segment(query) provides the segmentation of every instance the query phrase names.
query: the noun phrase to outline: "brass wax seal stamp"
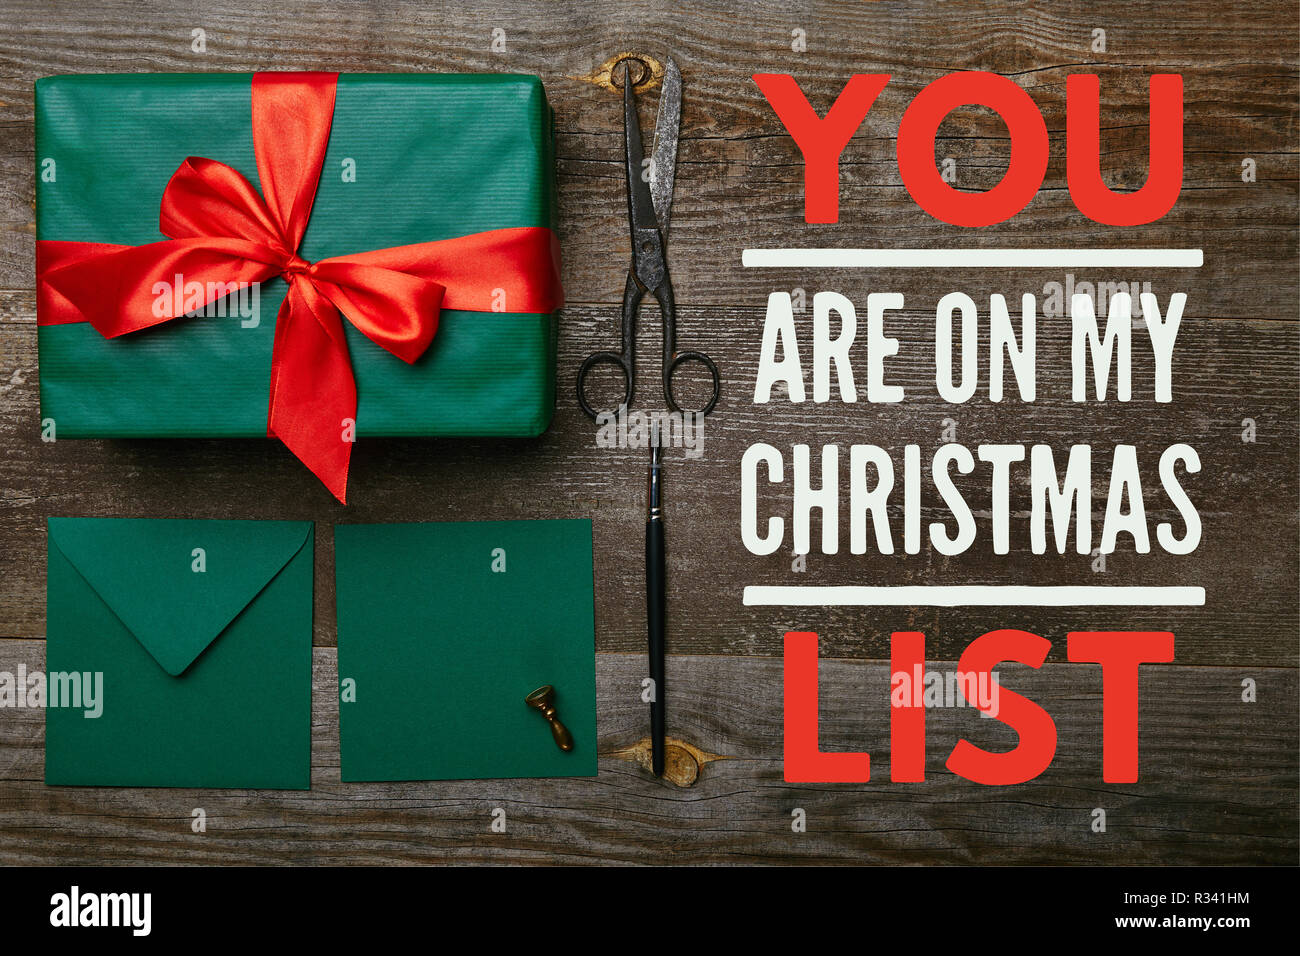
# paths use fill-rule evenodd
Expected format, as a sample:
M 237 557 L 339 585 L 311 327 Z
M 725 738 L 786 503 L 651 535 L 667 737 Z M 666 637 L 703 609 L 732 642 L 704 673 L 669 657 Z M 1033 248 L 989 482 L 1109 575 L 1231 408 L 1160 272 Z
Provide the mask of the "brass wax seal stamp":
M 530 707 L 537 709 L 548 722 L 556 745 L 564 752 L 573 751 L 574 741 L 571 733 L 558 718 L 556 713 L 555 702 L 556 693 L 552 685 L 547 684 L 530 693 L 524 701 Z

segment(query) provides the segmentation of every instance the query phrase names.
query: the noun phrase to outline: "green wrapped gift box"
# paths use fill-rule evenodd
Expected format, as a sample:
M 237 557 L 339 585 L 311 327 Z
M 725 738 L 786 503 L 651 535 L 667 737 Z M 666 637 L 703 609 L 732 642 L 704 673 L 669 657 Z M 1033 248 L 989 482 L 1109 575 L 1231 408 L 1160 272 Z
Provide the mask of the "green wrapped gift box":
M 305 262 L 519 227 L 554 229 L 555 199 L 551 112 L 539 79 L 520 75 L 339 75 L 315 201 L 297 252 Z M 250 102 L 252 74 L 59 75 L 38 80 L 35 89 L 37 237 L 46 249 L 70 242 L 139 246 L 168 239 L 160 230 L 160 199 L 186 157 L 202 157 L 232 166 L 260 193 Z M 184 316 L 110 339 L 86 321 L 53 323 L 38 313 L 42 417 L 54 421 L 57 437 L 265 437 L 276 316 L 289 284 L 279 275 L 208 305 L 201 316 Z M 485 304 L 479 312 L 443 307 L 434 339 L 420 358 L 409 364 L 370 341 L 348 321 L 342 322 L 356 385 L 355 434 L 397 436 L 533 436 L 545 430 L 554 411 L 556 314 L 499 311 Z M 43 292 L 37 313 L 51 312 Z

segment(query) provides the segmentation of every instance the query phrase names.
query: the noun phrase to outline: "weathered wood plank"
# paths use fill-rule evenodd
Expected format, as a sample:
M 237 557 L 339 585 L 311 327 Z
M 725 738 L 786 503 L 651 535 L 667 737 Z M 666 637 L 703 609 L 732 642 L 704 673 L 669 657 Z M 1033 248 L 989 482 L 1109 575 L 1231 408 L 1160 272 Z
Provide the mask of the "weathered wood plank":
M 464 8 L 431 16 L 417 6 L 391 3 L 367 6 L 368 23 L 351 8 L 317 4 L 299 18 L 287 7 L 250 14 L 229 3 L 206 6 L 201 18 L 182 10 L 143 26 L 131 4 L 103 3 L 79 8 L 83 17 L 98 9 L 104 30 L 88 36 L 33 6 L 12 3 L 15 29 L 0 84 L 0 160 L 16 172 L 0 197 L 0 289 L 32 287 L 31 81 L 42 74 L 71 71 L 228 69 L 309 68 L 384 70 L 525 70 L 547 79 L 557 113 L 562 232 L 570 302 L 616 302 L 624 256 L 617 102 L 581 78 L 617 48 L 671 46 L 685 65 L 687 90 L 673 234 L 679 300 L 704 305 L 753 306 L 771 282 L 786 287 L 812 282 L 808 274 L 778 273 L 759 278 L 737 267 L 742 247 L 789 244 L 794 228 L 810 243 L 837 245 L 943 246 L 967 241 L 967 231 L 937 222 L 916 207 L 903 189 L 893 159 L 897 118 L 923 83 L 955 69 L 989 69 L 1012 76 L 1036 98 L 1053 137 L 1053 158 L 1042 193 L 1014 221 L 980 231 L 985 244 L 1195 246 L 1206 250 L 1206 267 L 1188 278 L 1189 315 L 1229 314 L 1294 319 L 1297 183 L 1294 20 L 1279 9 L 1226 10 L 1205 0 L 1169 12 L 1154 4 L 1100 4 L 1085 11 L 1025 3 L 1013 14 L 990 14 L 982 3 L 947 3 L 935 10 L 859 4 L 807 16 L 750 5 L 726 13 L 675 15 L 652 4 L 631 2 L 615 21 L 565 4 L 552 13 L 503 16 Z M 1087 68 L 1105 76 L 1105 165 L 1116 183 L 1136 187 L 1146 170 L 1146 77 L 1157 68 L 1185 76 L 1185 189 L 1174 211 L 1153 225 L 1115 233 L 1078 215 L 1064 187 L 1064 76 Z M 841 223 L 803 227 L 800 155 L 749 77 L 776 68 L 796 72 L 817 108 L 825 109 L 852 70 L 887 70 L 894 77 L 843 157 Z M 960 110 L 942 128 L 937 153 L 957 159 L 959 185 L 984 189 L 1000 177 L 1006 152 L 1006 130 L 991 112 Z M 212 36 L 207 55 L 189 52 L 189 31 L 201 19 Z M 790 28 L 798 20 L 812 43 L 803 55 L 789 51 Z M 1109 23 L 1109 53 L 1090 53 L 1091 29 Z M 904 292 L 928 288 L 929 275 L 898 276 Z M 585 26 L 557 38 L 552 25 L 566 14 Z M 492 27 L 508 30 L 505 54 L 489 52 Z M 953 276 L 1022 286 L 1024 275 Z M 1241 182 L 1241 160 L 1258 162 L 1258 183 Z M 1063 276 L 1033 275 L 1036 285 Z
M 1134 348 L 1134 401 L 1076 406 L 1070 400 L 1069 328 L 1066 320 L 1039 320 L 1038 401 L 989 403 L 985 391 L 963 407 L 940 402 L 933 380 L 933 315 L 901 311 L 887 326 L 904 343 L 888 374 L 908 392 L 899 405 L 752 403 L 762 313 L 683 309 L 680 338 L 713 354 L 724 372 L 724 400 L 708 419 L 701 458 L 669 457 L 667 478 L 672 648 L 683 653 L 774 654 L 787 627 L 820 630 L 837 656 L 879 657 L 890 630 L 919 627 L 933 634 L 935 657 L 954 659 L 969 640 L 995 625 L 1061 633 L 1075 626 L 1173 629 L 1179 638 L 1178 661 L 1191 664 L 1292 664 L 1296 661 L 1297 479 L 1294 464 L 1300 367 L 1292 324 L 1227 320 L 1184 320 L 1175 361 L 1175 402 L 1161 406 L 1151 400 L 1151 366 L 1146 347 Z M 582 356 L 613 341 L 613 320 L 604 308 L 571 307 L 562 321 L 559 402 L 555 421 L 544 437 L 525 441 L 361 440 L 355 454 L 349 507 L 340 507 L 286 451 L 267 441 L 39 441 L 34 330 L 31 322 L 0 324 L 0 420 L 12 438 L 0 468 L 0 634 L 31 638 L 43 633 L 44 518 L 52 514 L 312 519 L 318 521 L 317 644 L 333 644 L 333 583 L 329 523 L 593 516 L 595 523 L 598 641 L 604 651 L 636 651 L 644 646 L 643 566 L 638 552 L 644 518 L 644 451 L 595 447 L 595 427 L 577 409 L 571 386 Z M 1048 442 L 1063 456 L 1073 442 L 1093 445 L 1094 544 L 1105 506 L 1113 445 L 1138 445 L 1149 524 L 1179 520 L 1155 477 L 1159 453 L 1173 442 L 1190 442 L 1202 458 L 1202 471 L 1185 482 L 1204 524 L 1202 543 L 1193 555 L 1136 554 L 1127 535 L 1099 575 L 1088 557 L 1030 554 L 1028 470 L 1013 470 L 1010 553 L 993 561 L 986 465 L 958 483 L 977 513 L 977 542 L 961 557 L 887 555 L 849 553 L 847 458 L 851 443 L 879 444 L 900 459 L 904 443 L 921 444 L 923 467 L 943 439 L 947 419 L 962 444 Z M 1202 584 L 1210 592 L 1207 607 L 1175 609 L 791 609 L 742 607 L 744 584 L 921 584 Z M 756 441 L 770 442 L 790 463 L 793 443 L 811 444 L 817 476 L 822 443 L 841 446 L 841 552 L 823 556 L 816 517 L 807 574 L 792 573 L 792 540 L 768 558 L 749 555 L 740 539 L 739 468 L 744 449 Z M 644 342 L 641 388 L 649 403 L 658 372 L 655 345 Z M 923 525 L 948 517 L 926 474 L 923 484 Z M 764 505 L 788 520 L 789 486 L 764 485 Z M 1257 421 L 1257 442 L 1242 442 L 1242 420 Z M 901 502 L 891 517 L 895 539 L 901 542 Z
M 1290 4 L 1043 3 L 841 4 L 806 10 L 729 0 L 683 9 L 637 0 L 607 9 L 567 0 L 533 8 L 379 0 L 363 5 L 295 0 L 253 10 L 235 0 L 157 4 L 147 17 L 134 0 L 95 0 L 59 8 L 38 0 L 0 0 L 0 291 L 0 610 L 0 645 L 0 669 L 43 659 L 44 516 L 57 514 L 311 519 L 317 521 L 315 788 L 310 794 L 58 789 L 41 785 L 41 715 L 0 710 L 0 862 L 704 862 L 1295 863 L 1297 674 L 1296 659 L 1298 342 L 1298 24 Z M 543 76 L 556 111 L 565 289 L 558 415 L 547 436 L 528 442 L 365 440 L 358 446 L 352 507 L 340 508 L 283 449 L 267 442 L 39 442 L 33 316 L 33 79 L 60 72 L 268 69 L 523 71 Z M 344 785 L 337 778 L 331 523 L 344 521 L 581 516 L 595 518 L 602 773 L 596 780 Z M 1173 440 L 1195 445 L 1205 468 L 1187 484 L 1206 524 L 1201 549 L 1182 559 L 1120 551 L 1097 576 L 1084 558 L 1028 555 L 1023 508 L 1013 506 L 1011 555 L 990 556 L 987 512 L 977 514 L 981 543 L 959 559 L 811 555 L 806 574 L 792 574 L 789 547 L 760 560 L 739 544 L 738 462 L 749 443 L 855 443 L 937 446 L 947 417 L 961 442 L 1136 443 L 1145 468 Z M 645 734 L 638 689 L 645 630 L 640 559 L 645 455 L 599 449 L 571 397 L 572 374 L 587 351 L 610 344 L 626 258 L 618 102 L 581 78 L 623 48 L 676 54 L 687 82 L 671 250 L 683 343 L 710 351 L 724 369 L 724 400 L 710 420 L 702 459 L 669 459 L 671 733 L 729 759 L 708 763 L 694 789 L 676 791 L 613 754 Z M 779 656 L 784 629 L 817 629 L 828 656 L 881 659 L 891 629 L 925 629 L 931 658 L 953 659 L 969 639 L 996 625 L 1044 632 L 1061 660 L 1065 631 L 1078 627 L 1174 629 L 1178 665 L 1143 670 L 1143 782 L 1117 789 L 1100 783 L 1100 705 L 1097 669 L 1057 663 L 1007 682 L 1050 708 L 1062 733 L 1056 764 L 1034 784 L 991 791 L 953 778 L 940 763 L 959 733 L 1006 748 L 1013 735 L 965 710 L 932 713 L 931 778 L 922 786 L 889 785 L 884 665 L 852 660 L 824 664 L 822 726 L 827 749 L 872 749 L 874 782 L 866 787 L 796 786 L 781 781 L 780 662 L 714 654 Z M 742 270 L 739 252 L 748 246 L 960 246 L 1192 246 L 1206 250 L 1203 269 L 1173 274 L 1074 274 L 1074 281 L 1150 281 L 1162 299 L 1175 288 L 1189 293 L 1171 406 L 1149 401 L 1150 369 L 1139 346 L 1134 403 L 1073 406 L 1060 324 L 1040 324 L 1039 400 L 1031 407 L 978 399 L 956 409 L 937 400 L 929 361 L 934 299 L 951 289 L 1013 297 L 1067 277 L 1038 271 L 851 274 Z M 1053 145 L 1045 186 L 1021 216 L 976 235 L 932 220 L 908 198 L 893 160 L 898 117 L 924 83 L 960 68 L 1010 75 L 1040 105 Z M 889 375 L 909 391 L 901 406 L 751 404 L 762 309 L 769 290 L 902 291 L 909 307 L 889 324 L 904 346 Z M 1075 213 L 1064 182 L 1065 76 L 1083 70 L 1103 76 L 1103 165 L 1109 182 L 1135 188 L 1146 175 L 1146 77 L 1169 70 L 1185 77 L 1185 187 L 1173 212 L 1145 228 L 1106 230 Z M 1208 607 L 1165 612 L 897 611 L 745 609 L 738 590 L 745 583 L 1067 583 L 1205 584 Z M 889 71 L 893 78 L 843 156 L 840 223 L 803 225 L 800 156 L 749 77 L 756 71 L 791 71 L 823 112 L 851 72 Z M 935 154 L 956 159 L 959 186 L 985 189 L 1002 174 L 1006 129 L 988 112 L 960 110 L 942 126 Z M 656 335 L 643 342 L 642 400 L 654 396 Z M 1171 517 L 1153 482 L 1145 489 L 1152 522 Z M 487 813 L 505 806 L 511 831 L 491 836 Z M 1243 676 L 1260 681 L 1260 703 L 1238 703 Z M 192 807 L 209 810 L 209 834 L 189 832 Z M 809 811 L 809 833 L 790 833 L 792 807 Z M 1088 830 L 1094 806 L 1108 810 L 1108 834 Z M 190 52 L 191 28 L 208 31 L 207 54 Z M 943 517 L 927 482 L 923 521 Z M 1244 157 L 1258 162 L 1258 183 L 1240 181 Z M 1242 418 L 1258 422 L 1259 441 L 1241 442 Z M 1108 31 L 1107 52 L 1089 50 L 1095 27 Z M 807 52 L 789 49 L 794 27 L 807 31 Z M 506 30 L 506 52 L 491 52 L 492 28 Z M 1105 465 L 1094 478 L 1094 502 L 1103 501 Z
M 885 664 L 823 661 L 822 749 L 871 751 L 872 783 L 864 785 L 796 785 L 783 782 L 780 663 L 747 658 L 672 657 L 669 732 L 724 758 L 705 764 L 693 788 L 678 789 L 614 754 L 645 735 L 646 717 L 637 693 L 644 663 L 635 655 L 598 655 L 600 776 L 593 779 L 347 784 L 339 782 L 335 652 L 317 648 L 315 665 L 313 789 L 307 793 L 46 787 L 42 783 L 43 715 L 31 710 L 6 711 L 0 728 L 0 863 L 427 863 L 431 862 L 808 863 L 1294 863 L 1296 851 L 1296 671 L 1279 669 L 1146 667 L 1141 678 L 1141 779 L 1137 784 L 1104 785 L 1100 772 L 1100 670 L 1092 665 L 1048 664 L 1040 671 L 1000 667 L 1003 686 L 1029 696 L 1053 714 L 1060 735 L 1055 761 L 1036 781 L 1013 787 L 983 787 L 960 779 L 942 768 L 951 746 L 962 736 L 991 751 L 1014 747 L 1015 733 L 967 708 L 929 710 L 927 782 L 892 785 L 888 772 L 888 676 Z M 41 642 L 0 641 L 2 667 L 43 667 Z M 1259 703 L 1240 703 L 1242 676 L 1258 680 Z M 490 813 L 499 806 L 507 813 L 507 833 L 490 833 Z M 207 812 L 207 833 L 191 833 L 191 811 L 200 806 Z M 791 832 L 791 811 L 806 810 L 807 833 Z M 1106 833 L 1091 832 L 1093 808 L 1106 810 Z

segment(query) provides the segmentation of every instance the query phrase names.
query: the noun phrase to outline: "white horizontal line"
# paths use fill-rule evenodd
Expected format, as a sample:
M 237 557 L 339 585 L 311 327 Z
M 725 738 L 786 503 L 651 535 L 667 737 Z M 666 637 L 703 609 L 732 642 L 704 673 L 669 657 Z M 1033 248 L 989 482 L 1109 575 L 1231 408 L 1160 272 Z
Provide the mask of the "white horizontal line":
M 744 587 L 744 605 L 785 606 L 1033 606 L 1056 607 L 1079 606 L 1204 606 L 1205 588 L 1189 586 L 1141 587 L 1137 586 L 750 586 Z
M 907 249 L 826 248 L 778 248 L 774 249 L 745 249 L 742 254 L 742 266 L 753 268 L 1112 268 L 1127 270 L 1143 268 L 1200 268 L 1203 264 L 1203 251 L 1198 249 Z

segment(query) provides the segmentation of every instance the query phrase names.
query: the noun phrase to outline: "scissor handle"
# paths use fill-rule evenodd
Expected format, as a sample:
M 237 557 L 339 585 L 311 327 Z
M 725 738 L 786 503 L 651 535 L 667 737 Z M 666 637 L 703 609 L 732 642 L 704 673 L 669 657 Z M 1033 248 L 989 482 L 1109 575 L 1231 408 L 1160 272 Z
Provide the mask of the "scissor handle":
M 691 350 L 678 351 L 676 347 L 676 321 L 675 298 L 672 286 L 665 267 L 661 283 L 652 291 L 660 306 L 663 334 L 662 388 L 665 401 L 671 412 L 707 415 L 714 408 L 720 396 L 720 376 L 716 364 L 704 353 Z M 712 377 L 712 392 L 706 404 L 698 409 L 685 409 L 676 401 L 672 390 L 673 374 L 683 363 L 696 362 L 704 365 Z
M 577 378 L 577 394 L 580 407 L 592 420 L 597 419 L 599 413 L 588 403 L 585 393 L 585 383 L 589 372 L 597 365 L 612 365 L 618 367 L 623 373 L 625 381 L 623 408 L 631 408 L 634 389 L 634 359 L 618 352 L 610 351 L 594 352 L 586 358 L 580 367 Z
M 590 354 L 580 367 L 577 380 L 577 393 L 580 407 L 593 420 L 597 418 L 597 413 L 588 402 L 585 393 L 586 378 L 590 370 L 597 365 L 614 365 L 622 371 L 625 381 L 623 408 L 630 410 L 635 388 L 635 345 L 637 314 L 645 292 L 638 283 L 632 270 L 629 270 L 625 284 L 624 296 L 620 317 L 620 352 L 606 350 Z
M 670 411 L 706 415 L 712 411 L 720 396 L 720 376 L 717 366 L 709 356 L 701 352 L 689 350 L 675 353 L 665 365 L 663 380 L 664 396 Z M 697 362 L 704 365 L 712 376 L 712 393 L 706 404 L 700 409 L 683 409 L 676 401 L 672 393 L 672 376 L 678 367 L 688 362 Z

